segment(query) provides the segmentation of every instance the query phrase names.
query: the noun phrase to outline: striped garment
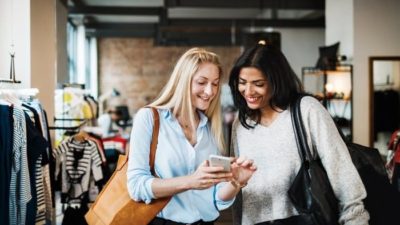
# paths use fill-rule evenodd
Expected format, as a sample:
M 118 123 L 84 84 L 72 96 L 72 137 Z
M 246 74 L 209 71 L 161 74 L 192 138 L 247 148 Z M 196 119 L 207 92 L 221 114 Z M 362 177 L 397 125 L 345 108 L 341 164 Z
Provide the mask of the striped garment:
M 40 155 L 36 161 L 35 164 L 35 179 L 36 187 L 37 201 L 37 205 L 35 225 L 41 225 L 46 223 L 46 205 L 45 196 L 44 179 L 45 181 L 44 172 L 44 166 L 42 166 L 43 156 L 44 155 Z M 40 132 L 41 134 L 45 133 L 42 129 L 41 121 L 40 117 L 41 111 L 39 111 L 30 105 L 24 104 L 23 103 L 23 107 L 27 110 L 23 110 L 29 114 L 31 119 L 34 122 L 35 126 Z
M 43 156 L 41 155 L 40 155 L 37 160 L 35 166 L 36 174 L 36 178 L 35 182 L 36 182 L 37 203 L 36 221 L 35 225 L 40 225 L 45 224 L 45 219 L 46 209 L 45 202 L 44 185 L 44 181 L 42 163 Z
M 26 131 L 26 127 L 24 113 L 22 109 L 14 107 L 13 112 L 13 163 L 11 175 L 10 189 L 9 210 L 10 225 L 15 224 L 25 224 L 27 204 L 32 198 L 30 191 L 31 190 L 29 172 L 27 154 Z
M 50 171 L 49 164 L 47 164 L 42 167 L 43 173 L 44 195 L 46 211 L 46 220 L 50 221 L 53 219 L 54 215 L 53 216 L 54 212 L 52 205 L 52 197 L 50 179 Z M 47 129 L 47 122 L 45 116 L 45 114 L 43 108 L 38 100 L 37 99 L 33 101 L 28 104 L 35 109 L 38 113 L 41 126 L 43 132 L 42 133 L 44 138 L 49 142 L 49 138 L 47 132 L 45 132 Z M 49 156 L 50 152 L 49 146 L 48 148 L 47 146 L 46 151 L 47 156 Z
M 53 220 L 55 213 L 55 212 L 52 206 L 52 195 L 51 191 L 52 191 L 51 187 L 50 174 L 50 168 L 49 164 L 48 164 L 43 167 L 44 183 L 44 188 L 45 188 L 44 192 L 45 196 L 46 214 L 46 223 Z
M 126 144 L 127 146 L 127 140 L 119 136 L 115 136 L 117 137 L 112 137 L 104 138 L 102 139 L 105 151 L 111 150 L 115 150 L 122 154 L 125 154 Z
M 101 166 L 102 162 L 98 150 L 97 145 L 94 141 L 87 140 L 83 142 L 76 141 L 71 137 L 61 143 L 58 147 L 53 150 L 53 155 L 57 160 L 61 160 L 62 193 L 67 194 L 69 198 L 73 199 L 78 198 L 89 190 L 89 184 L 91 173 L 95 181 L 100 181 L 103 177 Z

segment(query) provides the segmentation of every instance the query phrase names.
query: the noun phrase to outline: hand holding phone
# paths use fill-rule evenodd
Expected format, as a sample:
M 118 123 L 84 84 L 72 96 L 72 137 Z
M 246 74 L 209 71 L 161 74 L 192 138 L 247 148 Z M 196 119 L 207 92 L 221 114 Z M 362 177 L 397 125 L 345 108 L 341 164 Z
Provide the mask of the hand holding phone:
M 231 158 L 217 155 L 210 155 L 209 158 L 210 166 L 219 166 L 223 167 L 225 172 L 230 172 L 231 170 Z

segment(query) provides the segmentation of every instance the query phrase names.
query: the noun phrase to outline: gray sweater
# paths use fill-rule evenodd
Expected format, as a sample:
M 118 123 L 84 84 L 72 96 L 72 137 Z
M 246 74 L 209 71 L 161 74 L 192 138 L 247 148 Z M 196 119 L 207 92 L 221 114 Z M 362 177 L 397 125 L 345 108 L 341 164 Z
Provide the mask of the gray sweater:
M 280 113 L 270 126 L 257 125 L 254 129 L 247 129 L 242 126 L 237 118 L 234 122 L 232 132 L 232 147 L 236 156 L 246 156 L 254 160 L 258 168 L 246 186 L 242 190 L 242 195 L 238 197 L 234 207 L 235 215 L 235 224 L 250 225 L 262 222 L 287 218 L 298 214 L 290 200 L 287 193 L 300 167 L 300 159 L 293 130 L 289 109 Z M 314 146 L 326 170 L 336 196 L 339 200 L 341 212 L 339 222 L 346 225 L 368 225 L 369 215 L 365 209 L 362 201 L 366 196 L 366 192 L 360 177 L 352 162 L 346 146 L 342 140 L 329 114 L 325 109 L 316 99 L 309 97 L 303 97 L 301 104 L 302 119 L 308 134 L 309 145 Z

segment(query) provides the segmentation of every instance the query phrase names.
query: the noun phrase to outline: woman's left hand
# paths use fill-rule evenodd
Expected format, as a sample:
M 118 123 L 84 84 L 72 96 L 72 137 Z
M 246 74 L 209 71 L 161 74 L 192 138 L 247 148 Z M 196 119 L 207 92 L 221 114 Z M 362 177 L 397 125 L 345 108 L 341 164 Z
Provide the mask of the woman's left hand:
M 247 157 L 241 156 L 241 157 L 234 159 L 232 165 L 231 163 L 231 168 L 233 176 L 233 179 L 241 185 L 239 186 L 245 186 L 253 174 L 257 169 L 257 168 L 252 159 L 247 159 Z

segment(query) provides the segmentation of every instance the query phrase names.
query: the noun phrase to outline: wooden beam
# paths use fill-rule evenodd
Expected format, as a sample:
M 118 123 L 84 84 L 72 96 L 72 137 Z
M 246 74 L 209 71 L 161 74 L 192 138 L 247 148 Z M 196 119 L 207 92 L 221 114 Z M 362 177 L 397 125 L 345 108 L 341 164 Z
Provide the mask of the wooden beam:
M 237 41 L 238 37 L 240 41 L 235 43 L 231 43 L 231 32 L 209 33 L 199 32 L 193 33 L 189 33 L 167 32 L 162 32 L 155 40 L 155 45 L 168 46 L 236 46 L 241 44 L 241 40 L 239 35 L 235 35 Z
M 86 36 L 113 37 L 142 37 L 151 38 L 155 36 L 157 27 L 156 24 L 136 23 L 126 23 L 122 24 L 118 23 L 94 23 L 86 25 L 87 30 L 86 31 Z
M 82 0 L 70 0 L 73 4 L 74 6 L 79 7 L 84 7 L 85 5 Z
M 169 26 L 191 26 L 193 27 L 198 26 L 221 27 L 230 27 L 234 22 L 236 27 L 251 27 L 249 26 L 258 27 L 289 27 L 298 28 L 313 27 L 313 28 L 317 27 L 321 27 L 321 28 L 325 27 L 325 21 L 324 17 L 314 19 L 169 19 Z
M 214 8 L 265 8 L 288 9 L 325 9 L 325 0 L 225 0 L 227 1 L 221 0 L 166 0 L 166 7 L 191 7 Z
M 129 30 L 112 30 L 98 29 L 94 30 L 88 29 L 86 32 L 86 36 L 101 37 L 121 37 L 140 38 L 153 38 L 155 35 L 155 31 L 147 30 L 149 31 Z
M 140 16 L 145 15 L 143 16 L 150 15 L 157 15 L 161 14 L 163 8 L 159 7 L 116 7 L 94 6 L 86 6 L 84 7 L 69 7 L 68 12 L 70 14 L 96 14 L 101 15 L 99 14 L 106 15 L 131 15 Z
M 98 22 L 94 23 L 86 24 L 86 28 L 91 29 L 98 29 L 117 30 L 131 29 L 144 30 L 152 30 L 156 29 L 156 24 L 152 23 L 96 23 Z

